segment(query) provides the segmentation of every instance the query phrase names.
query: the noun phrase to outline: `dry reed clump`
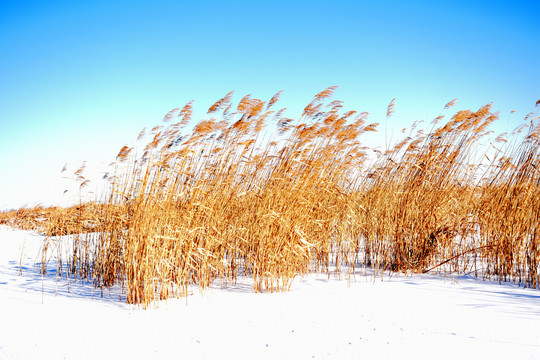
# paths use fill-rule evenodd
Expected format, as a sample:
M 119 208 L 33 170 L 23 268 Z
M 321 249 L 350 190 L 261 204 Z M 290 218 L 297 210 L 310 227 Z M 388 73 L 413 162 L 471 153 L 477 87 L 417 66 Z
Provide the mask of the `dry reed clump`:
M 92 202 L 88 202 L 66 208 L 62 208 L 54 206 L 50 207 L 36 206 L 32 208 L 22 208 L 15 210 L 0 212 L 0 223 L 25 230 L 36 230 L 48 236 L 58 236 L 85 233 L 92 232 L 96 229 L 100 229 L 99 223 L 102 221 L 104 212 L 111 213 L 118 213 L 122 211 L 119 207 L 96 203 Z
M 373 158 L 371 150 L 361 145 L 360 137 L 377 129 L 378 123 L 369 123 L 367 114 L 344 110 L 341 101 L 330 101 L 336 87 L 331 87 L 316 95 L 298 120 L 283 117 L 283 109 L 275 110 L 280 92 L 267 102 L 246 96 L 234 107 L 231 92 L 211 106 L 206 117 L 188 134 L 184 128 L 192 119 L 192 102 L 169 112 L 161 125 L 140 134 L 139 141 L 148 137 L 147 143 L 135 149 L 124 146 L 118 154 L 116 172 L 111 178 L 106 201 L 48 213 L 47 229 L 49 235 L 79 234 L 73 246 L 73 255 L 66 260 L 75 274 L 89 279 L 101 288 L 119 284 L 125 287 L 128 302 L 146 305 L 155 300 L 185 295 L 190 284 L 208 287 L 213 281 L 234 282 L 241 274 L 253 276 L 256 291 L 286 290 L 295 276 L 314 270 L 346 269 L 351 274 L 358 265 L 393 271 L 480 271 L 482 276 L 515 281 L 539 288 L 540 241 L 538 228 L 540 214 L 539 187 L 540 180 L 539 125 L 531 121 L 526 135 L 494 153 L 486 165 L 479 145 L 489 135 L 488 128 L 497 118 L 488 104 L 477 111 L 459 111 L 446 123 L 439 126 L 442 115 L 435 119 L 431 131 L 414 130 L 407 138 Z M 395 103 L 393 99 L 386 116 L 393 115 Z M 452 100 L 443 109 L 448 111 L 457 101 Z
M 12 210 L 0 212 L 0 225 L 7 225 L 12 227 L 19 228 L 25 230 L 34 230 L 43 231 L 46 226 L 46 221 L 44 208 L 39 206 L 31 208 L 21 208 L 17 210 Z

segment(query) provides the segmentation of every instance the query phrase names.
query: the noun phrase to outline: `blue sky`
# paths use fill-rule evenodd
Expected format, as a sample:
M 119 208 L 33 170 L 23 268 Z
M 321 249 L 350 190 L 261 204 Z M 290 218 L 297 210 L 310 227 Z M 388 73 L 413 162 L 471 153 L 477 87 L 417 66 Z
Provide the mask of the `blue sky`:
M 60 179 L 60 169 L 67 162 L 72 173 L 85 160 L 96 169 L 113 160 L 120 147 L 131 142 L 142 127 L 159 123 L 166 112 L 193 99 L 196 113 L 202 115 L 214 101 L 233 89 L 237 99 L 248 93 L 258 98 L 268 99 L 279 90 L 285 90 L 281 103 L 290 109 L 289 116 L 296 116 L 317 92 L 331 85 L 339 85 L 336 95 L 348 108 L 371 113 L 371 120 L 382 122 L 389 101 L 396 97 L 396 111 L 391 124 L 397 128 L 407 127 L 415 120 L 430 120 L 438 115 L 446 102 L 455 98 L 460 99 L 455 109 L 476 109 L 490 102 L 501 112 L 501 120 L 494 129 L 502 131 L 518 125 L 540 97 L 540 1 L 263 1 L 256 2 L 238 1 L 8 1 L 0 0 L 0 208 L 59 202 L 67 181 Z

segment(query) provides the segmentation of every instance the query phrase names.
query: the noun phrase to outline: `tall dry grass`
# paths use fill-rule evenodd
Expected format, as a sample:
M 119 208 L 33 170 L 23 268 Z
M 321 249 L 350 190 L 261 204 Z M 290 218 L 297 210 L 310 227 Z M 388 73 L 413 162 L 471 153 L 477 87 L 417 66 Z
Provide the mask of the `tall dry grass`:
M 368 114 L 344 110 L 343 102 L 330 100 L 336 87 L 331 87 L 316 95 L 299 119 L 285 118 L 283 109 L 277 109 L 280 92 L 267 102 L 247 96 L 233 105 L 231 92 L 211 106 L 205 118 L 197 123 L 190 133 L 186 129 L 192 118 L 192 104 L 170 111 L 159 126 L 140 134 L 137 148 L 122 147 L 117 157 L 117 164 L 104 202 L 49 212 L 46 231 L 50 235 L 77 234 L 70 256 L 59 263 L 68 262 L 73 274 L 89 279 L 101 289 L 118 284 L 125 287 L 128 302 L 146 305 L 155 300 L 185 295 L 189 285 L 196 284 L 203 288 L 215 281 L 234 282 L 240 274 L 253 276 L 256 291 L 286 290 L 296 276 L 315 270 L 330 272 L 335 269 L 353 273 L 357 267 L 370 267 L 378 271 L 422 272 L 433 271 L 468 273 L 539 288 L 540 236 L 540 128 L 538 117 L 528 116 L 520 132 L 493 138 L 489 129 L 497 117 L 488 104 L 477 111 L 458 111 L 445 123 L 443 114 L 435 119 L 427 130 L 413 127 L 409 135 L 390 148 L 385 143 L 385 151 L 367 148 L 360 142 L 363 136 L 377 130 L 378 124 L 368 122 Z M 451 100 L 442 110 L 449 113 L 456 100 Z M 393 116 L 394 99 L 388 107 L 387 117 Z

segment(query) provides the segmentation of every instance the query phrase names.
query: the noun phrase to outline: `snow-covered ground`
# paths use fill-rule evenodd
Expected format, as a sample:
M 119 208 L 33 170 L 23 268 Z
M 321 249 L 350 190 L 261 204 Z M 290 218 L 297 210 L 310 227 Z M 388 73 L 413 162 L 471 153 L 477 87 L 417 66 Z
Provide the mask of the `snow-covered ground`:
M 102 295 L 89 285 L 56 279 L 54 270 L 42 277 L 36 269 L 42 236 L 0 226 L 0 359 L 184 359 L 410 359 L 540 359 L 540 291 L 468 278 L 443 277 L 436 275 L 395 276 L 376 279 L 360 270 L 354 281 L 340 280 L 317 274 L 295 279 L 290 292 L 254 294 L 249 279 L 242 279 L 235 285 L 230 284 L 225 288 L 217 284 L 201 293 L 196 289 L 186 298 L 160 302 L 147 311 L 124 304 L 118 288 Z

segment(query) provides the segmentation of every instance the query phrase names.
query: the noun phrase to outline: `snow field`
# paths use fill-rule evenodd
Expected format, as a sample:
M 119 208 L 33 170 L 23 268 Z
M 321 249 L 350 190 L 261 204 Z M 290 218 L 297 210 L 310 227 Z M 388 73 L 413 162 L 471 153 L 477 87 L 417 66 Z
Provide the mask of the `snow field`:
M 436 275 L 392 276 L 385 274 L 382 280 L 360 268 L 352 281 L 329 278 L 324 274 L 311 274 L 303 278 L 297 277 L 288 293 L 253 293 L 251 278 L 241 278 L 238 283 L 224 286 L 218 282 L 201 293 L 195 286 L 187 298 L 171 299 L 157 303 L 148 310 L 126 305 L 119 288 L 104 292 L 103 296 L 89 284 L 58 279 L 52 269 L 42 278 L 35 264 L 39 262 L 39 250 L 43 236 L 0 226 L 0 359 L 92 359 L 115 358 L 152 359 L 377 359 L 455 359 L 477 357 L 493 359 L 540 359 L 540 291 L 531 289 L 523 289 L 511 284 L 487 282 L 468 277 L 456 278 Z

